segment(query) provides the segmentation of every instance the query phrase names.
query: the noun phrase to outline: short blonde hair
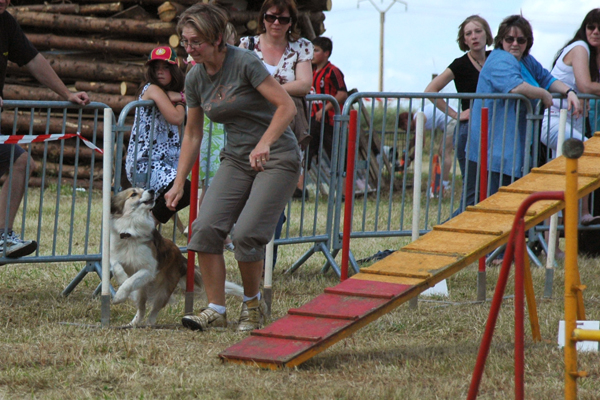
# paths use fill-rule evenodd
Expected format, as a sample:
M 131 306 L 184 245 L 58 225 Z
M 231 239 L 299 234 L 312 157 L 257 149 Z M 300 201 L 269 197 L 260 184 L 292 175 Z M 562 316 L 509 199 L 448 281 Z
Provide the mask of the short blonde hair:
M 225 42 L 227 43 L 229 39 L 233 36 L 233 39 L 234 45 L 238 38 L 237 36 L 237 32 L 234 25 L 230 22 L 228 22 L 226 26 L 225 33 L 223 37 Z
M 187 26 L 193 29 L 204 39 L 213 45 L 219 41 L 218 48 L 221 50 L 225 48 L 226 42 L 226 28 L 228 21 L 228 16 L 226 11 L 222 8 L 212 4 L 197 3 L 186 10 L 180 17 L 177 27 L 177 33 L 181 36 L 183 28 Z

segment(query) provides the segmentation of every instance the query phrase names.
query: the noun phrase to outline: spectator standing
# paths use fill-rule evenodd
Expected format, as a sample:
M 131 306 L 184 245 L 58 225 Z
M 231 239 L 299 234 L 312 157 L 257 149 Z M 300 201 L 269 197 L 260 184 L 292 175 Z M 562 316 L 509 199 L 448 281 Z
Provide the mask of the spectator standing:
M 316 37 L 312 42 L 314 47 L 312 90 L 314 94 L 325 94 L 333 96 L 342 107 L 348 96 L 348 93 L 344 79 L 344 76 L 340 69 L 331 63 L 328 59 L 331 57 L 333 45 L 331 40 L 326 37 Z M 318 155 L 321 131 L 321 125 L 323 120 L 323 149 L 331 160 L 333 143 L 334 113 L 333 105 L 329 102 L 314 101 L 312 105 L 311 114 L 311 135 L 313 138 L 308 157 L 309 167 L 313 157 Z
M 6 75 L 7 63 L 11 61 L 25 67 L 38 81 L 51 89 L 64 99 L 80 105 L 87 105 L 90 101 L 88 95 L 84 92 L 71 92 L 56 74 L 48 62 L 33 46 L 24 34 L 16 20 L 6 10 L 10 4 L 10 0 L 0 0 L 0 106 L 2 106 L 2 94 Z M 0 192 L 0 251 L 5 251 L 6 256 L 13 258 L 25 256 L 37 250 L 37 242 L 29 240 L 25 240 L 13 231 L 13 225 L 24 194 L 28 179 L 27 170 L 27 164 L 30 163 L 30 171 L 34 169 L 35 163 L 28 159 L 28 155 L 19 145 L 8 145 L 0 144 L 0 177 L 12 170 L 12 179 L 6 179 Z
M 459 26 L 457 41 L 459 47 L 465 54 L 455 60 L 439 75 L 432 80 L 425 89 L 425 92 L 439 92 L 453 80 L 458 93 L 475 93 L 480 72 L 484 65 L 491 51 L 486 51 L 486 47 L 493 44 L 493 36 L 488 22 L 478 15 L 470 15 Z M 463 181 L 465 177 L 465 149 L 468 139 L 471 99 L 461 99 L 461 106 L 458 111 L 449 106 L 443 99 L 436 99 L 435 103 L 438 108 L 452 118 L 459 121 L 456 142 L 456 156 Z M 443 163 L 443 180 L 448 182 L 452 161 L 452 141 L 446 144 L 446 152 Z M 462 189 L 460 205 L 453 215 L 457 215 L 463 210 Z M 453 134 L 447 137 L 452 138 Z
M 291 123 L 291 128 L 303 150 L 311 139 L 308 135 L 308 123 L 304 97 L 310 92 L 312 79 L 311 62 L 313 55 L 313 46 L 310 41 L 301 37 L 298 25 L 298 13 L 295 0 L 264 0 L 259 13 L 258 29 L 259 35 L 241 38 L 239 47 L 254 51 L 270 73 L 284 88 L 294 101 L 298 112 Z M 294 196 L 300 198 L 306 195 L 303 176 L 298 181 Z M 282 215 L 281 223 L 278 227 L 278 233 L 285 218 Z
M 562 82 L 553 77 L 529 52 L 533 44 L 533 35 L 531 26 L 525 18 L 519 15 L 513 15 L 504 19 L 500 25 L 495 40 L 495 48 L 490 55 L 480 73 L 477 89 L 477 93 L 514 93 L 521 94 L 531 99 L 541 99 L 545 109 L 552 105 L 552 96 L 549 91 L 557 92 L 566 95 L 568 104 L 574 115 L 578 116 L 581 112 L 579 101 L 575 92 Z M 525 142 L 526 130 L 526 107 L 522 104 L 517 112 L 517 100 L 497 101 L 489 99 L 475 99 L 471 119 L 473 132 L 479 132 L 481 123 L 481 110 L 485 105 L 490 111 L 489 123 L 488 156 L 489 163 L 488 170 L 492 172 L 489 184 L 489 194 L 495 194 L 500 186 L 504 186 L 523 176 L 525 158 L 530 152 Z M 478 135 L 472 135 L 467 151 L 466 205 L 474 205 L 477 185 L 476 181 L 480 144 Z
M 600 61 L 600 9 L 597 8 L 589 11 L 573 38 L 559 51 L 551 72 L 554 77 L 562 81 L 578 94 L 582 93 L 600 96 L 600 75 L 599 71 Z M 566 108 L 564 100 L 554 99 L 551 107 L 545 111 L 540 140 L 555 152 L 558 145 L 559 114 L 561 108 Z M 584 119 L 582 115 L 575 117 L 572 112 L 574 110 L 569 110 L 565 132 L 565 138 L 576 138 L 580 140 L 586 140 L 585 133 Z M 593 217 L 590 212 L 589 196 L 585 196 L 582 201 L 582 213 L 580 221 L 583 226 L 600 223 L 600 216 Z

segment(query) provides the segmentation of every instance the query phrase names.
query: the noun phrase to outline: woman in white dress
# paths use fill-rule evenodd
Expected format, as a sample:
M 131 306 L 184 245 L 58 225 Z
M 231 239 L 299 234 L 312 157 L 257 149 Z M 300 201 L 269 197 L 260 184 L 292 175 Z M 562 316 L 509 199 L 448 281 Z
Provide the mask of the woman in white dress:
M 566 84 L 577 93 L 600 95 L 600 75 L 599 71 L 600 61 L 600 8 L 595 8 L 588 13 L 574 36 L 559 52 L 554 64 L 551 74 Z M 567 108 L 567 101 L 555 98 L 550 109 L 546 110 L 542 126 L 541 141 L 555 152 L 558 145 L 558 136 L 559 114 L 561 108 Z M 574 117 L 569 110 L 564 138 L 574 138 L 585 140 L 584 116 Z M 600 216 L 594 217 L 590 214 L 589 200 L 587 196 L 583 199 L 582 208 L 581 224 L 585 226 L 595 224 L 600 224 Z

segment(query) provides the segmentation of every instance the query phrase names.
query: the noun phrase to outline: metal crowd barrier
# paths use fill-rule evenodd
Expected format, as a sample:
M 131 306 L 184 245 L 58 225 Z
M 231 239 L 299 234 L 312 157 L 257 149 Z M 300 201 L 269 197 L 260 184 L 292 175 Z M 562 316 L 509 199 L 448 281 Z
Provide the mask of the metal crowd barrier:
M 412 117 L 408 119 L 406 129 L 399 129 L 400 115 L 404 112 L 414 113 L 423 110 L 426 104 L 437 99 L 443 99 L 460 114 L 460 100 L 469 99 L 472 110 L 474 99 L 488 99 L 493 101 L 493 107 L 489 111 L 490 121 L 499 104 L 514 100 L 516 109 L 526 109 L 526 148 L 538 146 L 538 136 L 534 135 L 534 126 L 539 117 L 535 115 L 531 101 L 523 96 L 515 94 L 455 94 L 433 93 L 379 93 L 359 92 L 350 96 L 344 104 L 341 131 L 347 132 L 347 118 L 351 109 L 359 109 L 357 147 L 353 149 L 357 161 L 354 176 L 365 177 L 366 181 L 360 190 L 364 195 L 353 199 L 354 214 L 351 238 L 412 237 L 412 183 L 414 179 L 409 168 L 411 145 L 414 141 Z M 456 121 L 456 128 L 448 128 L 451 119 L 447 110 L 432 109 L 434 120 L 441 112 L 444 123 L 441 130 L 425 130 L 423 164 L 423 186 L 429 189 L 421 199 L 421 214 L 418 231 L 423 234 L 460 212 L 468 205 L 478 203 L 478 198 L 468 203 L 465 198 L 466 189 L 462 183 L 471 178 L 467 167 L 463 178 L 458 168 L 456 132 L 462 128 L 467 130 L 466 146 L 467 150 L 474 134 L 479 136 L 481 132 L 474 132 L 469 121 Z M 434 156 L 441 146 L 439 165 L 446 163 L 446 147 L 449 142 L 454 146 L 451 165 L 449 187 L 445 190 L 434 182 L 435 174 Z M 331 253 L 336 254 L 342 248 L 341 217 L 341 199 L 338 199 L 334 220 L 333 248 Z M 525 151 L 523 175 L 536 165 L 530 152 Z M 346 149 L 346 135 L 342 133 L 340 165 L 343 165 Z M 475 194 L 479 193 L 479 182 L 481 167 L 478 162 Z M 356 269 L 356 261 L 351 254 L 350 260 Z M 491 174 L 488 170 L 488 195 Z M 430 189 L 437 186 L 435 192 Z
M 296 199 L 290 199 L 284 212 L 287 221 L 280 238 L 276 238 L 274 242 L 275 246 L 306 243 L 314 245 L 302 255 L 286 272 L 290 273 L 295 271 L 314 254 L 318 252 L 322 253 L 327 260 L 325 268 L 331 266 L 339 276 L 340 271 L 335 259 L 335 255 L 331 253 L 331 244 L 335 203 L 337 197 L 340 172 L 338 163 L 340 134 L 340 106 L 334 97 L 329 95 L 307 95 L 306 99 L 310 110 L 314 102 L 328 102 L 332 104 L 335 116 L 334 121 L 331 160 L 327 155 L 323 147 L 325 117 L 319 124 L 311 119 L 309 114 L 310 135 L 321 140 L 312 139 L 304 153 L 302 171 L 304 178 L 304 184 L 301 197 Z M 316 156 L 309 160 L 307 156 L 316 145 Z M 320 134 L 313 132 L 313 128 L 319 128 Z
M 533 153 L 526 152 L 525 173 L 539 164 L 541 119 L 539 105 L 535 113 L 529 100 L 519 95 L 416 93 L 369 93 L 352 94 L 345 103 L 342 112 L 334 97 L 325 95 L 308 95 L 307 102 L 326 101 L 332 103 L 335 111 L 332 158 L 328 157 L 323 150 L 323 123 L 310 126 L 319 126 L 321 141 L 309 143 L 318 148 L 317 157 L 303 160 L 304 190 L 301 197 L 289 201 L 284 213 L 287 221 L 274 245 L 308 244 L 312 245 L 286 272 L 294 272 L 315 253 L 322 253 L 326 259 L 324 270 L 330 267 L 340 274 L 335 258 L 342 246 L 341 218 L 344 204 L 352 204 L 355 214 L 351 238 L 411 237 L 412 183 L 414 179 L 409 168 L 411 145 L 414 139 L 413 122 L 409 117 L 405 130 L 398 127 L 401 113 L 423 110 L 430 100 L 443 99 L 460 113 L 460 99 L 469 99 L 472 105 L 475 99 L 493 99 L 496 105 L 514 99 L 517 106 L 527 109 L 527 145 L 532 147 Z M 97 164 L 103 157 L 81 145 L 80 139 L 67 139 L 77 141 L 72 151 L 63 142 L 45 142 L 28 147 L 28 172 L 34 170 L 34 175 L 26 189 L 15 231 L 26 239 L 36 240 L 40 246 L 34 255 L 16 259 L 7 258 L 0 248 L 0 263 L 85 262 L 85 266 L 62 293 L 69 294 L 88 272 L 101 273 L 101 201 L 93 189 L 103 173 Z M 26 132 L 30 135 L 80 133 L 95 145 L 102 139 L 102 117 L 99 111 L 109 107 L 99 103 L 78 107 L 66 102 L 4 101 L 2 120 L 4 124 L 3 135 Z M 449 189 L 443 189 L 440 185 L 421 199 L 423 213 L 418 227 L 419 233 L 425 233 L 464 208 L 464 190 L 457 157 L 455 130 L 466 129 L 468 133 L 467 146 L 473 134 L 469 121 L 458 121 L 453 130 L 447 110 L 434 109 L 432 118 L 443 117 L 444 129 L 426 132 L 423 163 L 425 188 L 435 187 L 434 156 L 441 146 L 439 163 L 443 165 L 447 160 L 446 146 L 453 144 Z M 126 144 L 124 134 L 131 130 L 131 114 L 141 107 L 154 107 L 152 101 L 135 101 L 124 108 L 112 130 L 116 135 L 115 158 L 109 162 L 114 166 L 115 176 L 112 191 L 121 189 L 121 162 Z M 350 109 L 359 108 L 358 133 L 354 188 L 355 198 L 344 201 L 343 184 L 347 147 L 346 141 Z M 597 96 L 582 96 L 598 116 L 600 109 Z M 598 118 L 588 119 L 593 130 L 600 129 Z M 3 179 L 12 180 L 12 171 Z M 356 260 L 351 259 L 353 267 L 357 269 Z M 86 168 L 81 165 L 85 156 Z M 177 232 L 173 225 L 173 238 Z
M 24 195 L 13 229 L 23 239 L 37 241 L 37 250 L 32 255 L 20 258 L 7 258 L 4 248 L 0 248 L 0 264 L 66 262 L 85 262 L 86 265 L 62 293 L 67 296 L 88 272 L 95 272 L 101 275 L 101 236 L 100 221 L 102 212 L 98 192 L 93 189 L 100 189 L 103 172 L 101 167 L 102 155 L 85 146 L 80 138 L 71 138 L 51 142 L 47 136 L 46 140 L 28 145 L 26 175 L 31 177 L 24 184 Z M 45 135 L 62 136 L 72 134 L 80 134 L 101 149 L 102 131 L 102 110 L 109 108 L 105 104 L 95 103 L 82 107 L 69 102 L 29 101 L 18 101 L 4 100 L 2 110 L 2 135 L 11 135 L 14 141 L 17 134 L 23 135 L 20 144 L 30 139 L 42 140 Z M 11 152 L 9 173 L 3 177 L 9 195 L 14 189 L 13 172 L 14 146 Z M 10 202 L 3 211 L 5 223 L 2 228 L 9 229 L 8 222 Z M 75 146 L 65 146 L 65 141 L 72 142 Z

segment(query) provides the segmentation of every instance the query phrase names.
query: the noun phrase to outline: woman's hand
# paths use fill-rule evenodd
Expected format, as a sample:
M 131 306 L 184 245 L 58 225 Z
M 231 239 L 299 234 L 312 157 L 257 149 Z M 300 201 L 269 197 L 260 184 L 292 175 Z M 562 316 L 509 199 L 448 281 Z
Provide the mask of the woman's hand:
M 553 102 L 552 96 L 550 92 L 546 90 L 542 89 L 541 89 L 543 92 L 541 98 L 542 101 L 545 109 L 549 108 L 552 106 Z
M 182 102 L 181 94 L 178 92 L 171 91 L 167 91 L 166 93 L 169 99 L 172 103 Z
M 164 195 L 166 205 L 170 210 L 175 211 L 177 205 L 179 201 L 182 197 L 184 193 L 183 187 L 179 187 L 175 183 L 172 188 Z
M 459 118 L 460 121 L 468 121 L 470 117 L 470 109 L 466 109 L 468 110 L 464 110 L 460 113 Z
M 582 111 L 581 103 L 575 91 L 571 90 L 570 90 L 567 95 L 567 101 L 568 105 L 567 109 L 571 111 L 574 117 L 578 117 L 583 114 L 582 113 L 583 109 Z
M 249 158 L 250 162 L 250 166 L 257 171 L 264 171 L 264 167 L 265 163 L 269 160 L 270 154 L 270 147 L 267 145 L 259 142 L 250 154 Z

